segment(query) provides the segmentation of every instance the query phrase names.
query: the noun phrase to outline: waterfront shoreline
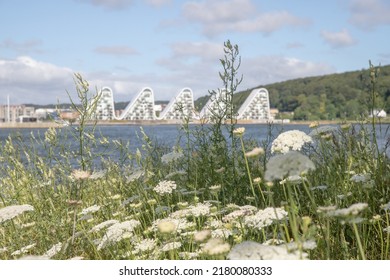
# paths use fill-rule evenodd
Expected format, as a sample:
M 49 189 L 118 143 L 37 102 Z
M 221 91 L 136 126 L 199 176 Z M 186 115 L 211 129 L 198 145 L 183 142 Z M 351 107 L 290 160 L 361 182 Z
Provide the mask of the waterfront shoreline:
M 100 121 L 95 124 L 98 126 L 142 126 L 165 125 L 179 125 L 183 123 L 182 121 L 168 120 L 159 120 L 155 121 Z M 32 129 L 37 128 L 60 128 L 65 126 L 61 123 L 51 122 L 31 122 L 29 123 L 0 123 L 0 128 L 12 128 L 19 129 L 28 128 Z M 251 120 L 238 120 L 236 124 L 239 125 L 273 124 L 276 125 L 309 125 L 313 123 L 313 121 L 290 121 L 288 122 L 279 120 L 271 122 Z M 357 121 L 352 121 L 330 120 L 316 121 L 320 125 L 335 125 L 343 123 L 360 123 Z M 191 121 L 190 124 L 201 125 L 201 121 Z M 379 122 L 382 124 L 390 124 L 389 120 Z M 77 123 L 74 123 L 70 125 L 77 125 Z M 92 125 L 93 123 L 88 124 Z

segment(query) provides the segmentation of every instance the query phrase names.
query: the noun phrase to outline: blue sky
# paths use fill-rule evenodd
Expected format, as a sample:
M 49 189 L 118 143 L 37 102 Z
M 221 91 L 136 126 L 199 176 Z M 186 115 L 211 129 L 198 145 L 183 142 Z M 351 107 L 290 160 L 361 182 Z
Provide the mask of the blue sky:
M 73 72 L 81 73 L 89 82 L 93 91 L 107 85 L 114 90 L 115 101 L 130 101 L 145 86 L 153 88 L 156 100 L 169 100 L 185 87 L 191 88 L 196 98 L 222 86 L 217 73 L 222 70 L 218 60 L 223 57 L 223 42 L 229 39 L 234 44 L 238 44 L 242 60 L 240 71 L 244 78 L 239 90 L 295 78 L 356 70 L 367 68 L 369 59 L 376 65 L 390 65 L 390 0 L 319 0 L 305 1 L 277 0 L 273 1 L 259 0 L 106 0 L 0 0 L 0 104 L 5 104 L 9 94 L 12 104 L 31 103 L 44 104 L 68 101 L 66 90 L 74 96 Z

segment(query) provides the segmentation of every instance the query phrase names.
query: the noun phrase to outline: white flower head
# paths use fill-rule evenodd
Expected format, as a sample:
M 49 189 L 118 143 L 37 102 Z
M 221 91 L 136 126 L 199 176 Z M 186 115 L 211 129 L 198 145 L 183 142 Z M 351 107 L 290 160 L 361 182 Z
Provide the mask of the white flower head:
M 277 155 L 270 158 L 266 165 L 265 179 L 268 181 L 272 181 L 276 179 L 282 180 L 287 176 L 292 176 L 297 175 L 301 176 L 302 174 L 315 169 L 314 163 L 306 156 L 298 152 L 292 151 L 285 154 Z
M 100 210 L 100 206 L 96 205 L 92 205 L 94 206 L 91 206 L 87 208 L 83 209 L 79 215 L 85 215 L 90 214 L 96 212 Z
M 221 239 L 219 238 L 212 238 L 214 239 L 210 239 L 207 243 L 205 243 L 202 249 L 202 252 L 207 255 L 213 256 L 214 255 L 219 255 L 227 253 L 230 249 L 230 245 Z
M 241 243 L 234 246 L 227 256 L 227 259 L 234 260 L 292 260 L 307 259 L 307 253 L 301 253 L 297 251 L 289 252 L 285 246 L 263 245 L 256 242 L 250 241 L 245 241 Z
M 250 151 L 245 153 L 245 156 L 248 157 L 254 157 L 258 156 L 262 154 L 264 154 L 264 149 L 259 147 L 255 147 L 254 149 Z
M 105 247 L 109 244 L 111 243 L 118 242 L 127 237 L 131 237 L 135 228 L 139 226 L 141 224 L 139 221 L 135 220 L 128 220 L 130 221 L 125 221 L 121 223 L 116 223 L 112 224 L 107 230 L 106 233 L 100 242 L 97 248 L 99 250 L 103 249 Z
M 170 163 L 178 160 L 184 156 L 182 152 L 174 151 L 167 154 L 165 154 L 161 157 L 161 161 L 166 164 L 170 164 Z
M 12 219 L 17 216 L 27 211 L 33 211 L 34 209 L 34 207 L 30 205 L 26 204 L 24 205 L 15 205 L 7 206 L 3 208 L 0 209 L 0 223 Z
M 272 224 L 275 221 L 285 220 L 287 218 L 288 214 L 284 209 L 280 208 L 276 208 L 268 207 L 263 210 L 259 210 L 256 214 L 244 217 L 244 224 L 248 227 L 254 228 L 257 229 L 261 229 Z
M 59 252 L 61 251 L 62 247 L 62 243 L 60 242 L 56 244 L 51 247 L 44 255 L 45 256 L 49 257 L 47 258 L 52 258 L 54 256 Z
M 160 181 L 157 186 L 152 189 L 161 195 L 167 194 L 171 194 L 176 188 L 177 186 L 175 182 L 173 181 L 172 181 L 162 180 L 164 181 Z
M 160 249 L 165 252 L 166 252 L 180 248 L 182 245 L 182 243 L 180 242 L 171 242 L 166 244 Z
M 283 154 L 284 154 L 292 150 L 296 151 L 300 151 L 305 144 L 307 143 L 311 143 L 312 142 L 312 138 L 305 133 L 301 131 L 297 130 L 291 130 L 282 133 L 274 140 L 271 147 L 271 151 L 272 153 L 279 152 Z
M 233 134 L 237 136 L 241 136 L 243 135 L 245 131 L 245 127 L 241 127 L 234 129 Z

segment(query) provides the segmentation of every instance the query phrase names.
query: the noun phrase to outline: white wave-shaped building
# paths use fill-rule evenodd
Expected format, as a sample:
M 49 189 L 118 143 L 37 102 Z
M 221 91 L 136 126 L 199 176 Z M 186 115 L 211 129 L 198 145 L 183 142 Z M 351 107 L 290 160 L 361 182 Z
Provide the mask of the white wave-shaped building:
M 220 90 L 211 95 L 207 103 L 198 114 L 196 114 L 194 104 L 193 93 L 191 89 L 187 88 L 183 88 L 168 104 L 158 117 L 156 115 L 153 90 L 148 87 L 143 88 L 138 94 L 126 107 L 121 113 L 117 115 L 115 109 L 113 91 L 108 87 L 103 87 L 99 95 L 99 99 L 97 103 L 96 116 L 97 120 L 146 120 L 150 121 L 157 120 L 182 120 L 187 119 L 191 120 L 198 119 L 203 119 L 212 120 L 214 116 L 217 116 L 226 112 L 228 101 L 228 96 L 224 90 Z M 252 91 L 246 100 L 242 105 L 238 111 L 237 119 L 246 120 L 255 120 L 266 121 L 271 119 L 270 112 L 269 96 L 268 91 L 264 88 L 260 88 Z

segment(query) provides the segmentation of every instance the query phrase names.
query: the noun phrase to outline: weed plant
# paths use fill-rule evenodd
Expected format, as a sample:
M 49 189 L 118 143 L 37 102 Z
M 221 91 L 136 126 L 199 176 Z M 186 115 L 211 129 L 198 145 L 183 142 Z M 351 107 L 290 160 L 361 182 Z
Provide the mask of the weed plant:
M 138 151 L 130 151 L 127 144 L 97 136 L 94 130 L 94 108 L 97 99 L 89 96 L 88 84 L 79 74 L 74 77 L 81 106 L 73 104 L 80 114 L 79 122 L 63 128 L 49 128 L 43 136 L 32 135 L 30 140 L 9 137 L 0 147 L 0 259 L 40 258 L 55 259 L 316 259 L 365 259 L 378 260 L 389 259 L 390 245 L 390 167 L 386 147 L 379 149 L 372 129 L 362 124 L 341 124 L 337 126 L 313 126 L 310 135 L 295 132 L 277 133 L 270 123 L 266 142 L 246 138 L 244 129 L 236 126 L 230 104 L 225 114 L 229 120 L 226 125 L 223 118 L 191 128 L 187 117 L 181 128 L 184 144 L 169 148 L 154 142 L 141 128 L 139 137 L 143 138 L 143 144 Z M 225 45 L 225 59 L 221 61 L 224 71 L 220 74 L 227 94 L 232 95 L 241 79 L 236 80 L 238 48 L 227 41 Z M 30 143 L 41 143 L 46 153 L 39 154 Z M 119 161 L 113 161 L 109 156 L 113 150 L 121 151 Z M 103 152 L 95 152 L 97 142 L 104 147 Z M 221 133 L 227 127 L 228 134 Z M 228 96 L 222 103 L 231 100 Z

